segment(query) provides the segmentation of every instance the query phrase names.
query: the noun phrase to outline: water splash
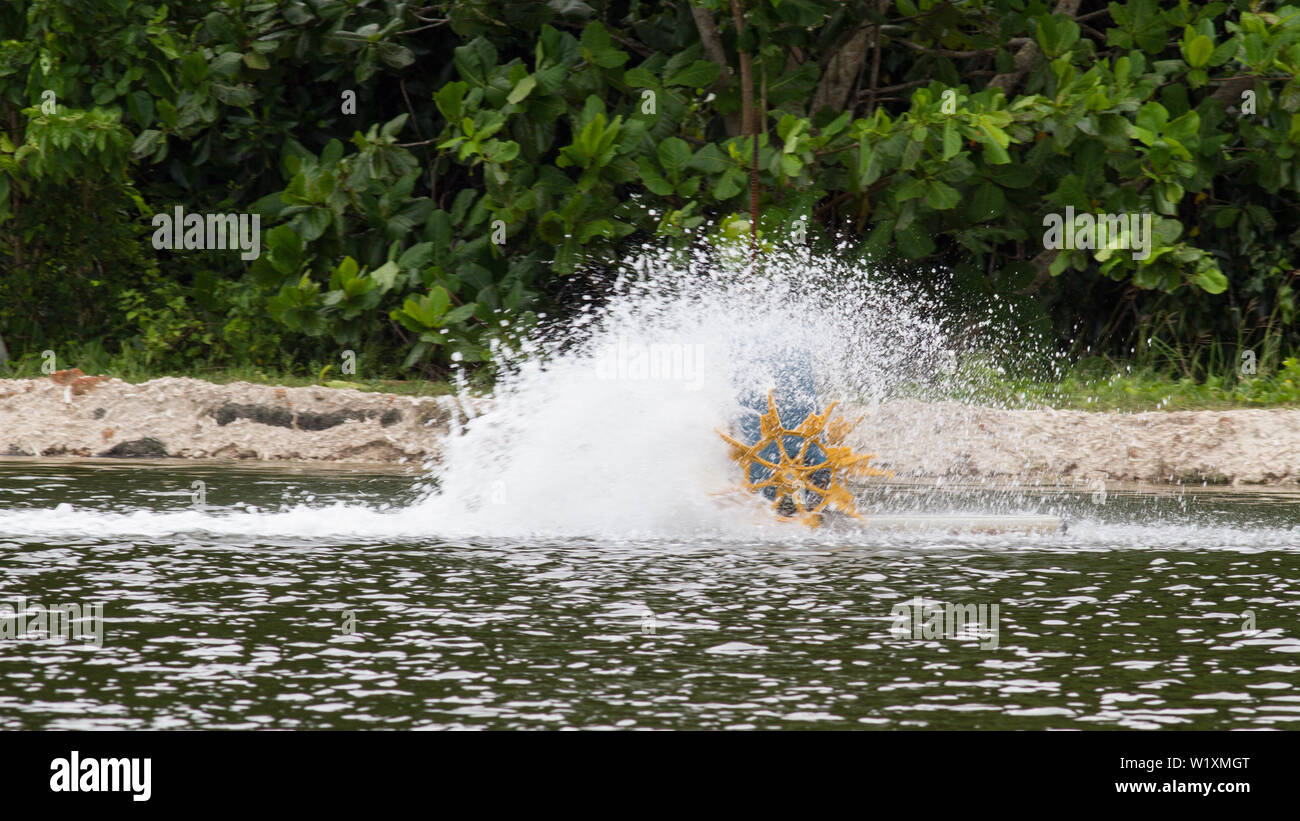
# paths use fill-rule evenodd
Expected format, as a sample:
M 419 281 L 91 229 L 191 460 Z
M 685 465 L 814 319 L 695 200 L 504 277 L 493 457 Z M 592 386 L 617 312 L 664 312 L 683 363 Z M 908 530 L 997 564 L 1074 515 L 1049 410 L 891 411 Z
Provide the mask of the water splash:
M 770 516 L 748 500 L 728 498 L 739 476 L 715 430 L 730 428 L 741 412 L 739 397 L 766 393 L 777 382 L 777 371 L 794 355 L 811 360 L 820 401 L 879 403 L 900 385 L 933 379 L 953 360 L 940 311 L 915 291 L 888 285 L 864 269 L 801 249 L 768 253 L 760 266 L 648 250 L 623 266 L 601 306 L 585 305 L 573 321 L 545 329 L 503 358 L 505 365 L 489 411 L 464 423 L 463 434 L 451 437 L 437 474 L 438 492 L 418 507 L 435 530 L 494 535 L 585 535 L 628 538 L 723 534 L 771 526 Z

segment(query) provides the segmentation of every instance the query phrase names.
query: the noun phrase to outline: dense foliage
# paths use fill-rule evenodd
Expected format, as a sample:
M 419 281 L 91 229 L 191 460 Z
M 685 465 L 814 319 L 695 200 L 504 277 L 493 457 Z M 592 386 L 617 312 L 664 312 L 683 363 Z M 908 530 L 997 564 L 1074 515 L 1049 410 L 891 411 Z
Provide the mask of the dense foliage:
M 687 243 L 689 233 L 743 234 L 751 201 L 751 127 L 758 132 L 758 220 L 764 239 L 858 237 L 858 253 L 899 277 L 935 278 L 956 301 L 995 297 L 1032 330 L 1080 353 L 1166 353 L 1184 367 L 1204 350 L 1255 348 L 1265 370 L 1299 347 L 1294 286 L 1300 271 L 1300 5 L 1264 2 L 837 0 L 587 0 L 469 0 L 421 5 L 387 0 L 19 0 L 0 7 L 0 332 L 13 358 L 36 357 L 42 349 L 124 351 L 160 369 L 261 361 L 291 368 L 338 361 L 340 350 L 355 350 L 370 373 L 438 375 L 453 361 L 485 361 L 491 339 L 526 327 L 537 313 L 571 311 L 589 284 L 571 276 L 581 264 L 609 262 L 646 239 Z M 237 252 L 155 250 L 151 217 L 179 206 L 189 213 L 258 213 L 262 256 L 246 263 Z M 1153 214 L 1152 252 L 1045 249 L 1043 217 L 1072 207 L 1077 212 Z M 752 112 L 743 92 L 752 77 Z

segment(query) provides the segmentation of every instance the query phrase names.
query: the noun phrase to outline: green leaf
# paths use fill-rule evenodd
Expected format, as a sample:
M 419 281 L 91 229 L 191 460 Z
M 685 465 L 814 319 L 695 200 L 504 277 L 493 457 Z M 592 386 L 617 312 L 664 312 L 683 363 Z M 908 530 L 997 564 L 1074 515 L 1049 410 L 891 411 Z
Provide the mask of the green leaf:
M 382 291 L 386 292 L 393 287 L 401 270 L 398 264 L 390 260 L 385 263 L 370 274 L 370 276 Z
M 507 97 L 507 102 L 511 104 L 517 104 L 526 98 L 537 85 L 537 81 L 533 76 L 529 75 L 520 80 L 515 86 Z
M 429 341 L 420 341 L 414 345 L 405 360 L 402 367 L 405 369 L 411 368 L 425 356 L 431 348 L 432 344 L 437 344 Z
M 423 269 L 434 260 L 434 242 L 421 242 L 406 250 L 399 258 L 397 264 L 403 270 Z
M 1080 32 L 1079 26 L 1071 19 L 1062 15 L 1056 15 L 1048 16 L 1044 15 L 1036 18 L 1038 26 L 1037 35 L 1037 40 L 1047 58 L 1055 58 L 1069 50 L 1079 38 Z
M 285 275 L 296 273 L 300 265 L 303 246 L 297 234 L 287 225 L 280 225 L 270 230 L 267 234 L 267 240 L 268 258 L 273 268 L 280 273 Z
M 950 186 L 936 180 L 929 180 L 925 187 L 925 200 L 930 207 L 936 210 L 946 210 L 954 208 L 960 201 L 961 197 L 958 191 Z
M 721 173 L 733 165 L 714 143 L 709 143 L 695 153 L 690 162 L 690 167 L 707 174 L 714 174 Z
M 597 219 L 583 225 L 578 232 L 578 238 L 581 243 L 585 244 L 595 237 L 600 236 L 608 239 L 613 237 L 614 233 L 613 223 L 609 220 L 605 219 Z
M 629 58 L 628 54 L 617 49 L 612 46 L 612 39 L 604 25 L 598 21 L 592 21 L 584 29 L 580 40 L 582 48 L 583 56 L 589 62 L 601 68 L 616 68 L 626 62 Z
M 1199 69 L 1207 66 L 1214 51 L 1214 45 L 1211 38 L 1202 34 L 1194 37 L 1189 41 L 1185 41 L 1182 45 L 1182 52 L 1189 66 Z
M 508 163 L 518 157 L 521 148 L 515 141 L 505 141 L 491 140 L 484 152 L 484 156 L 490 163 L 503 164 Z
M 717 79 L 721 68 L 710 60 L 698 60 L 668 76 L 665 82 L 666 86 L 687 86 L 693 88 L 702 88 L 711 84 Z
M 906 228 L 896 232 L 895 237 L 900 251 L 907 259 L 920 259 L 934 252 L 935 246 L 933 241 L 920 222 L 914 222 Z
M 163 137 L 160 131 L 152 129 L 146 129 L 140 133 L 133 143 L 131 150 L 132 155 L 138 158 L 146 156 L 154 151 Z
M 212 83 L 211 88 L 213 96 L 223 103 L 229 106 L 243 108 L 250 106 L 256 100 L 256 94 L 251 85 L 243 84 L 232 86 L 220 83 Z
M 472 317 L 475 311 L 478 307 L 477 303 L 468 303 L 452 310 L 445 315 L 442 319 L 442 324 L 448 326 L 458 324 Z
M 900 203 L 924 196 L 927 190 L 926 182 L 923 178 L 913 177 L 898 185 L 894 190 L 895 200 Z
M 455 122 L 461 119 L 464 98 L 469 88 L 467 83 L 459 81 L 447 83 L 433 95 L 436 106 L 448 122 Z
M 294 218 L 293 223 L 304 241 L 311 242 L 319 238 L 329 226 L 333 217 L 332 212 L 326 208 L 313 207 Z
M 1200 288 L 1210 294 L 1218 294 L 1224 292 L 1228 285 L 1228 280 L 1216 264 L 1211 263 L 1210 265 L 1197 271 L 1193 281 Z
M 983 157 L 985 162 L 992 165 L 1008 164 L 1011 160 L 1007 150 L 992 139 L 983 143 Z
M 859 183 L 864 188 L 875 182 L 882 172 L 880 161 L 868 139 L 864 136 L 860 142 L 858 153 L 857 172 Z
M 943 136 L 943 149 L 942 160 L 948 161 L 960 153 L 962 144 L 961 137 L 955 123 L 951 119 L 945 124 Z
M 440 286 L 436 286 L 431 289 L 427 299 L 429 308 L 435 317 L 440 317 L 445 314 L 450 304 L 450 295 L 444 287 Z
M 381 136 L 387 140 L 394 140 L 409 117 L 409 113 L 402 113 L 383 125 L 381 129 Z
M 486 87 L 489 72 L 496 64 L 497 52 L 490 42 L 480 36 L 463 46 L 457 47 L 453 53 L 453 61 L 461 77 L 471 85 L 480 88 Z
M 1159 134 L 1163 132 L 1169 119 L 1168 111 L 1159 103 L 1152 101 L 1143 105 L 1136 116 L 1136 124 L 1139 128 L 1144 129 L 1154 134 Z
M 660 163 L 667 173 L 667 179 L 675 185 L 681 180 L 682 176 L 692 159 L 692 152 L 688 144 L 682 139 L 675 137 L 670 137 L 659 144 L 657 153 Z
M 911 139 L 907 144 L 902 155 L 899 166 L 902 170 L 909 171 L 914 168 L 921 156 L 925 143 L 924 137 L 923 139 Z
M 851 118 L 851 111 L 845 111 L 824 127 L 821 131 L 822 135 L 827 138 L 831 138 L 842 131 L 849 123 Z
M 159 117 L 168 128 L 175 128 L 178 122 L 178 110 L 172 102 L 165 98 L 158 98 L 156 101 L 156 106 Z
M 641 157 L 638 161 L 637 166 L 639 175 L 644 185 L 653 193 L 660 196 L 670 196 L 674 191 L 674 186 L 661 175 L 649 158 Z
M 1010 143 L 1010 138 L 1003 129 L 989 119 L 988 115 L 980 115 L 979 119 L 980 133 L 978 138 L 986 144 L 994 143 L 999 147 L 1004 149 L 1008 147 Z
M 397 43 L 389 42 L 380 42 L 378 46 L 378 53 L 381 60 L 392 68 L 401 69 L 415 63 L 415 56 L 412 50 Z
M 1071 259 L 1071 253 L 1067 251 L 1058 251 L 1049 265 L 1049 274 L 1054 277 L 1061 275 L 1069 266 Z
M 355 259 L 350 256 L 346 256 L 335 268 L 332 275 L 332 282 L 343 283 L 357 276 L 359 269 L 358 265 Z
M 238 39 L 238 33 L 230 17 L 220 11 L 215 11 L 208 14 L 204 19 L 204 25 L 210 35 L 217 40 L 229 41 Z
M 712 192 L 713 197 L 720 201 L 728 200 L 742 191 L 745 187 L 747 178 L 745 173 L 737 167 L 732 167 L 725 172 L 714 185 Z
M 985 222 L 995 219 L 1004 213 L 1006 203 L 1005 196 L 1000 188 L 996 185 L 986 183 L 978 187 L 971 198 L 966 209 L 968 217 L 973 223 Z
M 135 91 L 126 97 L 127 107 L 133 118 L 141 128 L 147 128 L 151 125 L 154 118 L 154 106 L 152 97 L 145 91 Z
M 192 51 L 181 60 L 181 76 L 189 87 L 197 86 L 207 76 L 208 68 L 207 63 L 200 53 Z
M 657 88 L 659 84 L 658 78 L 652 73 L 643 67 L 639 66 L 628 70 L 624 73 L 623 80 L 627 85 L 633 88 Z

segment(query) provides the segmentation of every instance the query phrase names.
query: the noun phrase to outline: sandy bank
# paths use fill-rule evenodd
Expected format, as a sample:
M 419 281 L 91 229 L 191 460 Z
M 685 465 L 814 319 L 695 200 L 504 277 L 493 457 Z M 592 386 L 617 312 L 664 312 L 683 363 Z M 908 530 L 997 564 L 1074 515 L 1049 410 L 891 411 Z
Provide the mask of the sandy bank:
M 1007 410 L 901 400 L 858 411 L 866 417 L 857 429 L 857 446 L 878 455 L 876 462 L 903 477 L 1009 478 L 1040 481 L 1128 481 L 1162 483 L 1267 484 L 1300 484 L 1300 409 L 1241 409 L 1213 411 L 1095 412 L 1056 410 Z
M 22 456 L 182 457 L 191 458 L 395 463 L 436 458 L 455 400 L 448 397 L 411 397 L 323 387 L 274 387 L 241 382 L 219 385 L 191 378 L 161 378 L 138 384 L 62 371 L 46 379 L 0 380 L 0 455 Z
M 450 397 L 411 397 L 323 387 L 274 387 L 241 382 L 222 385 L 186 378 L 162 378 L 139 384 L 62 372 L 45 379 L 0 380 L 0 456 L 170 457 L 278 461 L 398 463 L 437 459 L 456 401 Z M 1169 483 L 1300 484 L 1300 409 L 1125 413 L 977 408 L 955 404 L 900 400 L 857 410 L 864 415 L 854 445 L 877 454 L 877 463 L 892 470 L 900 479 L 952 478 L 1080 482 L 1095 480 Z

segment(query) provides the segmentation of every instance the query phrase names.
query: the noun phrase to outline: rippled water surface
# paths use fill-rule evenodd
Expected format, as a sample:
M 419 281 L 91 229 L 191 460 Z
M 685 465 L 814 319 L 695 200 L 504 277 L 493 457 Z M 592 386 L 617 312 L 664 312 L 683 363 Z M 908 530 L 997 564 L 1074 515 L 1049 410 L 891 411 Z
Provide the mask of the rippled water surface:
M 1198 488 L 1172 492 L 1110 492 L 1102 505 L 1087 491 L 1036 490 L 1010 495 L 896 490 L 877 503 L 895 509 L 1055 511 L 1072 522 L 1065 535 L 881 534 L 858 528 L 805 532 L 771 528 L 763 536 L 650 539 L 439 537 L 439 522 L 418 520 L 417 479 L 409 475 L 205 467 L 182 464 L 80 465 L 18 460 L 0 463 L 0 603 L 103 603 L 103 644 L 28 635 L 0 640 L 0 728 L 909 728 L 974 729 L 1105 728 L 1294 729 L 1300 726 L 1300 499 L 1295 494 Z M 929 639 L 895 635 L 892 608 L 920 596 L 924 602 L 998 605 L 995 648 L 989 631 Z M 195 481 L 203 481 L 207 508 L 194 510 Z

